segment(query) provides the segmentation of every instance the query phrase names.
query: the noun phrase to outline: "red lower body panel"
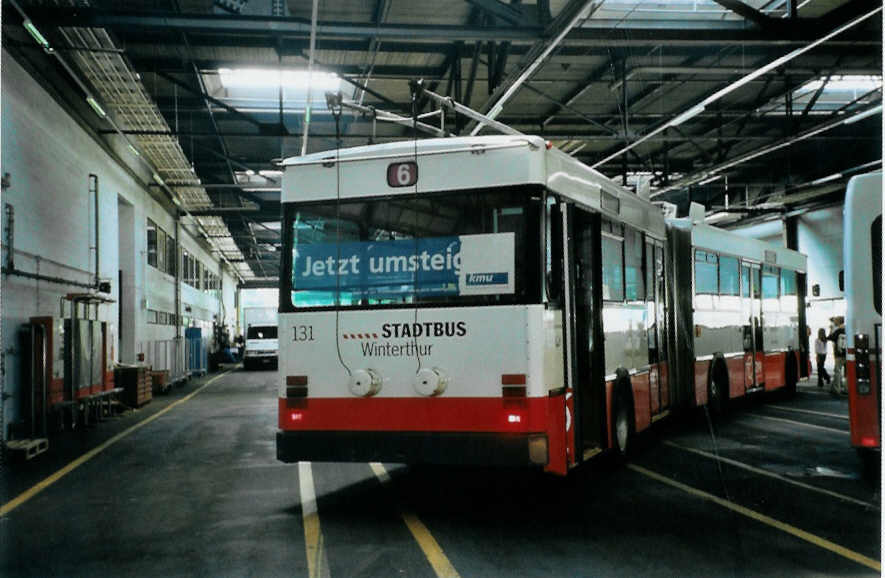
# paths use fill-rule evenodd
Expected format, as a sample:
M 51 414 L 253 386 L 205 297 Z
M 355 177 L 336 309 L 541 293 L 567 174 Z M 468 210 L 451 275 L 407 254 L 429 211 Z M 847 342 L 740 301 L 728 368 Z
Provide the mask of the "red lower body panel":
M 848 384 L 850 429 L 851 441 L 852 446 L 862 448 L 881 448 L 879 417 L 879 390 L 876 382 L 878 375 L 878 368 L 874 361 L 870 361 L 870 370 L 871 390 L 869 394 L 859 394 L 857 388 L 856 363 L 850 359 L 846 364 L 846 379 Z
M 651 423 L 650 396 L 651 394 L 650 390 L 649 373 L 633 375 L 631 379 L 633 391 L 635 426 L 635 431 L 639 432 L 648 428 Z
M 278 426 L 284 432 L 381 432 L 409 434 L 421 433 L 430 434 L 440 433 L 499 434 L 504 437 L 519 434 L 546 434 L 549 460 L 544 470 L 563 475 L 567 472 L 569 463 L 574 463 L 574 408 L 569 407 L 570 415 L 566 417 L 566 400 L 564 394 L 546 397 L 503 398 L 311 398 L 304 400 L 290 401 L 284 398 L 278 399 L 279 417 Z
M 726 364 L 729 377 L 729 399 L 735 399 L 740 397 L 746 394 L 745 371 L 745 361 L 744 356 L 739 356 L 726 359 Z
M 706 360 L 702 361 L 695 361 L 694 368 L 695 403 L 699 407 L 707 404 L 708 400 L 708 395 L 707 391 L 709 368 L 710 370 L 711 360 Z
M 764 354 L 763 364 L 763 368 L 765 387 L 765 391 L 772 391 L 783 387 L 786 382 L 785 368 L 786 352 Z

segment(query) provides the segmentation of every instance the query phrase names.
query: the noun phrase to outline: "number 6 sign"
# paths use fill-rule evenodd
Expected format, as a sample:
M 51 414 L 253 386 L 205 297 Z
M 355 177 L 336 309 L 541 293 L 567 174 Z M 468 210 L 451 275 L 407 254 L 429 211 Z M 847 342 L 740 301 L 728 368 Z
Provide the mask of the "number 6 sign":
M 418 177 L 418 166 L 414 161 L 393 163 L 388 166 L 387 173 L 387 179 L 389 187 L 402 187 L 414 185 L 417 181 Z

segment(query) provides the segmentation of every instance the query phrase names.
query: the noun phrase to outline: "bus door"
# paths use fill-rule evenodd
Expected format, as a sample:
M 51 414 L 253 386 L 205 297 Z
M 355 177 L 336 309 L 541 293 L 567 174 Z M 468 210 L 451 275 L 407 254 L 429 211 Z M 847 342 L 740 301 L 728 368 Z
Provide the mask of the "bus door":
M 571 288 L 566 294 L 571 296 L 572 312 L 568 317 L 573 329 L 574 356 L 575 380 L 574 388 L 576 399 L 575 405 L 576 419 L 576 442 L 579 461 L 602 448 L 606 429 L 605 417 L 604 350 L 602 338 L 601 305 L 601 268 L 600 215 L 582 210 L 572 205 L 566 205 L 564 228 L 569 233 L 563 241 L 571 246 L 566 247 L 567 265 L 565 269 L 567 287 Z
M 668 356 L 666 301 L 667 297 L 666 293 L 664 263 L 664 253 L 663 246 L 655 244 L 654 281 L 656 301 L 656 323 L 655 323 L 657 342 L 658 374 L 660 407 L 661 412 L 668 409 L 670 404 L 670 391 L 669 384 L 670 366 L 668 362 Z
M 742 310 L 744 318 L 743 332 L 744 370 L 745 389 L 749 390 L 764 386 L 763 365 L 763 346 L 761 284 L 761 270 L 758 264 L 744 262 L 741 269 L 741 284 Z

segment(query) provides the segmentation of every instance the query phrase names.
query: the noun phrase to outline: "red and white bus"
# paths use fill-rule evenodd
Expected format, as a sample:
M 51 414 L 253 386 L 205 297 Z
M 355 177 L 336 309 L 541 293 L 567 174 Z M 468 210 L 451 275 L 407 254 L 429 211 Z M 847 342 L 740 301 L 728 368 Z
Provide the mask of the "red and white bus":
M 283 161 L 283 257 L 280 297 L 280 367 L 278 457 L 281 461 L 375 461 L 448 464 L 535 465 L 560 475 L 603 451 L 627 452 L 635 435 L 674 410 L 714 403 L 718 406 L 750 392 L 796 385 L 798 337 L 804 332 L 803 303 L 796 290 L 796 274 L 805 274 L 805 256 L 702 225 L 697 218 L 666 220 L 660 209 L 536 137 L 514 135 L 420 140 L 331 151 Z
M 844 208 L 843 262 L 844 268 L 844 293 L 846 301 L 845 333 L 847 350 L 846 363 L 846 376 L 848 388 L 851 443 L 869 464 L 878 463 L 881 444 L 881 399 L 882 295 L 882 211 L 883 193 L 881 172 L 852 177 L 848 184 Z

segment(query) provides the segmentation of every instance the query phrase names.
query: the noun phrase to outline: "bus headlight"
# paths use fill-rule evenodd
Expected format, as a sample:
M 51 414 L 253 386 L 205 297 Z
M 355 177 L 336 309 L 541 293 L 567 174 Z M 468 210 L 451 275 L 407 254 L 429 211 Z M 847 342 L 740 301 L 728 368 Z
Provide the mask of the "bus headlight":
M 375 371 L 371 369 L 360 369 L 352 372 L 349 382 L 349 389 L 355 396 L 368 397 L 375 395 L 381 388 L 382 380 L 380 375 Z
M 427 396 L 434 396 L 439 395 L 444 392 L 448 384 L 448 376 L 444 371 L 435 367 L 433 368 L 423 368 L 416 373 L 414 381 L 414 388 L 420 395 Z

